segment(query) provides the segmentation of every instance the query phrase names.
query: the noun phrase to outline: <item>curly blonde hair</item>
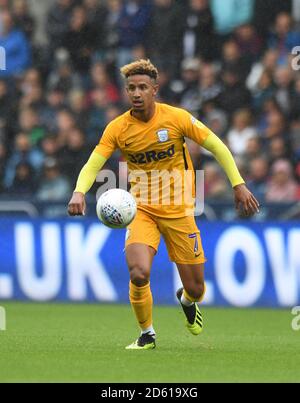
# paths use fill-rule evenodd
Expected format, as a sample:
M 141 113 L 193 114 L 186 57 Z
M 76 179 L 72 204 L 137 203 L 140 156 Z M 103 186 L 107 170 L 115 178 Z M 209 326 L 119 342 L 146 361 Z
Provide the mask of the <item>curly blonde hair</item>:
M 156 81 L 158 78 L 158 71 L 156 67 L 152 64 L 150 60 L 141 59 L 139 60 L 131 63 L 124 66 L 120 69 L 121 73 L 124 78 L 127 78 L 134 75 L 148 75 L 148 76 Z

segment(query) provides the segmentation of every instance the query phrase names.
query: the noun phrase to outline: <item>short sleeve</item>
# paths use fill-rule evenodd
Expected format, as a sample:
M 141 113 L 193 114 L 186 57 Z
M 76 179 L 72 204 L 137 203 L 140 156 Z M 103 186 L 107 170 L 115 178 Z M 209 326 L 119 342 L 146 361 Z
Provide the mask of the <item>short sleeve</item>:
M 111 122 L 106 128 L 100 140 L 98 145 L 96 146 L 94 151 L 99 154 L 108 159 L 118 147 L 117 143 L 116 134 L 119 132 L 114 123 L 115 122 Z
M 193 140 L 200 145 L 204 144 L 203 143 L 212 132 L 209 128 L 205 126 L 202 122 L 197 119 L 185 110 L 181 110 L 179 117 L 181 121 L 180 123 L 183 130 L 183 135 Z

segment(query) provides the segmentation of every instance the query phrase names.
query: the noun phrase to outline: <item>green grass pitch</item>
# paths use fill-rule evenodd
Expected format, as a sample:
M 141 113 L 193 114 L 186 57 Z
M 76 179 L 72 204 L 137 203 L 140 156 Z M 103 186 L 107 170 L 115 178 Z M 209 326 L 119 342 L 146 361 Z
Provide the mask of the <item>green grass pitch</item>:
M 260 310 L 216 309 L 203 307 L 205 329 L 203 334 L 195 337 L 189 334 L 184 325 L 184 317 L 179 307 L 154 307 L 154 315 L 155 327 L 158 334 L 156 350 L 147 351 L 128 351 L 123 348 L 137 337 L 138 331 L 130 306 L 109 305 L 41 304 L 2 302 L 6 310 L 7 320 L 7 331 L 0 331 L 0 382 L 182 382 L 300 382 L 300 332 L 293 331 L 291 327 L 292 316 L 290 310 Z

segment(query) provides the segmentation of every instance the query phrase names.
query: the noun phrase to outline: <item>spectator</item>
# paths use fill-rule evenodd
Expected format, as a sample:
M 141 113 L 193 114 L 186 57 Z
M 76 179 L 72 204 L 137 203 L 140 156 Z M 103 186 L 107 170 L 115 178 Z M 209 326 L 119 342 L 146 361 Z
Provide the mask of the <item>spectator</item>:
M 113 105 L 109 106 L 108 106 L 105 111 L 105 123 L 107 124 L 111 122 L 111 121 L 115 119 L 122 114 L 122 111 L 119 106 Z
M 223 90 L 218 99 L 218 103 L 221 108 L 231 116 L 236 110 L 242 108 L 251 106 L 251 95 L 250 93 L 240 79 L 239 73 L 234 69 L 228 69 L 223 72 L 222 77 L 224 85 Z
M 82 128 L 82 130 L 86 130 L 87 129 L 88 121 L 88 110 L 87 105 L 86 96 L 84 92 L 80 90 L 74 90 L 69 93 L 68 101 L 68 105 L 70 109 L 76 118 L 76 122 L 78 126 Z
M 57 116 L 57 126 L 58 142 L 61 147 L 63 147 L 66 143 L 69 132 L 76 127 L 76 120 L 72 112 L 67 109 L 62 109 L 58 111 Z
M 67 51 L 60 49 L 60 51 L 56 52 L 56 57 L 55 66 L 49 75 L 47 82 L 47 89 L 58 88 L 65 93 L 67 93 L 71 90 L 77 88 L 83 88 L 83 84 L 82 79 L 78 73 L 74 69 L 69 58 Z
M 148 50 L 153 62 L 170 72 L 171 76 L 174 77 L 179 67 L 180 61 L 180 57 L 182 53 L 183 23 L 183 8 L 173 0 L 154 0 L 154 4 L 149 25 L 147 38 Z
M 264 54 L 262 59 L 256 63 L 253 64 L 249 75 L 247 79 L 247 88 L 253 92 L 257 87 L 260 79 L 264 72 L 268 73 L 273 77 L 274 72 L 278 64 L 279 55 L 278 51 L 273 49 L 269 49 Z
M 103 4 L 99 4 L 99 0 L 83 0 L 83 5 L 86 11 L 88 25 L 89 25 L 96 36 L 95 39 L 95 45 L 97 49 L 103 50 L 106 46 L 106 24 L 105 24 L 107 17 L 107 8 Z
M 287 143 L 283 137 L 278 136 L 271 139 L 271 140 L 268 147 L 268 151 L 269 157 L 271 162 L 275 162 L 276 160 L 289 158 L 288 157 L 288 152 Z
M 9 9 L 10 3 L 9 5 L 10 0 L 0 0 L 0 11 Z
M 8 87 L 6 82 L 4 80 L 0 80 L 0 143 L 3 142 L 10 144 L 11 140 L 9 137 L 10 135 L 12 124 L 15 118 L 16 108 L 12 98 L 8 91 Z
M 228 119 L 226 113 L 222 110 L 217 107 L 215 103 L 211 102 L 205 102 L 207 103 L 203 104 L 202 110 L 204 117 L 203 121 L 212 131 L 220 137 L 224 137 L 228 124 Z
M 270 36 L 268 45 L 269 47 L 277 49 L 282 57 L 286 57 L 288 53 L 290 53 L 294 47 L 298 46 L 300 42 L 300 33 L 293 29 L 293 23 L 291 15 L 285 12 L 283 12 L 278 15 L 276 19 L 274 32 Z
M 234 0 L 212 0 L 211 3 L 212 12 L 214 17 L 215 23 L 215 28 L 217 33 L 221 35 L 225 35 L 229 34 L 236 28 L 241 25 L 250 21 L 253 15 L 254 7 L 254 0 L 240 0 L 237 2 Z
M 263 106 L 256 120 L 256 127 L 259 133 L 263 136 L 264 132 L 267 128 L 269 124 L 269 116 L 272 114 L 282 114 L 282 110 L 281 112 L 279 105 L 273 97 L 268 99 L 267 99 L 263 102 Z
M 161 68 L 159 72 L 159 89 L 158 100 L 159 100 L 164 103 L 177 104 L 178 102 L 178 97 L 176 93 L 172 88 L 172 84 L 173 82 L 171 79 L 171 74 L 169 70 Z
M 283 203 L 288 202 L 292 202 L 297 200 L 297 196 L 299 191 L 297 183 L 293 177 L 293 172 L 291 164 L 288 160 L 277 160 L 273 165 L 271 169 L 271 176 L 270 180 L 267 185 L 266 197 L 266 201 L 271 202 L 279 202 Z
M 196 113 L 200 108 L 200 96 L 199 91 L 200 67 L 201 65 L 199 59 L 184 59 L 181 66 L 181 72 L 182 76 L 180 94 L 180 106 L 186 109 L 192 113 Z
M 31 165 L 34 169 L 38 171 L 42 166 L 43 156 L 41 151 L 31 145 L 30 139 L 28 135 L 24 133 L 19 133 L 16 137 L 14 150 L 8 160 L 5 175 L 4 183 L 7 189 L 12 185 L 14 178 L 16 174 L 16 168 L 20 162 L 26 162 Z
M 293 90 L 293 95 L 291 101 L 291 114 L 290 112 L 291 119 L 299 119 L 300 115 L 300 77 L 299 75 L 296 79 Z
M 33 108 L 29 106 L 26 106 L 20 109 L 19 118 L 19 130 L 27 134 L 29 139 L 31 143 L 35 145 L 44 137 L 45 133 L 45 129 L 40 124 L 40 118 L 38 112 Z
M 13 196 L 20 197 L 32 197 L 36 189 L 34 177 L 35 175 L 33 168 L 28 162 L 24 161 L 17 164 L 16 169 L 15 176 L 13 180 L 12 186 L 8 189 L 8 193 Z
M 217 78 L 217 73 L 214 65 L 210 64 L 202 64 L 201 66 L 199 59 L 184 59 L 182 63 L 182 86 L 179 98 L 181 106 L 192 113 L 197 114 L 204 104 L 210 102 L 217 100 L 222 91 L 222 87 Z
M 272 111 L 267 114 L 267 125 L 263 133 L 264 137 L 269 140 L 276 137 L 280 137 L 285 135 L 286 126 L 286 122 L 284 116 L 281 111 L 275 111 L 277 110 L 273 111 Z
M 43 172 L 44 174 L 40 181 L 37 191 L 37 199 L 40 201 L 45 201 L 49 202 L 54 201 L 64 201 L 68 198 L 71 191 L 71 187 L 69 182 L 61 173 L 57 160 L 52 158 L 48 158 L 44 161 L 43 168 Z
M 24 34 L 20 31 L 14 27 L 14 22 L 11 14 L 8 10 L 4 10 L 0 12 L 0 23 L 2 28 L 0 32 L 0 47 L 5 49 L 5 59 L 6 63 L 5 69 L 1 68 L 0 71 L 0 77 L 15 77 L 21 74 L 30 66 L 31 62 L 31 57 L 30 46 Z
M 217 198 L 218 199 L 225 199 L 230 197 L 230 190 L 227 182 L 219 166 L 214 162 L 209 162 L 204 165 L 205 179 L 205 185 L 204 189 L 205 193 L 204 193 L 206 198 L 211 199 Z
M 62 44 L 68 50 L 72 64 L 77 72 L 83 75 L 87 74 L 90 67 L 91 60 L 92 54 L 96 47 L 97 33 L 94 31 L 93 26 L 89 25 L 86 12 L 84 8 L 77 6 L 72 12 L 69 28 L 66 32 L 64 36 Z
M 298 0 L 289 0 L 289 2 L 292 1 L 292 14 L 293 18 L 297 24 L 297 25 L 299 29 L 300 17 L 300 1 Z M 289 12 L 290 12 L 290 10 L 286 10 Z
M 88 118 L 87 141 L 91 144 L 95 144 L 95 143 L 99 137 L 99 133 L 100 133 L 104 130 L 106 123 L 105 116 L 105 112 L 107 107 L 106 96 L 105 92 L 101 89 L 95 89 L 91 95 L 91 105 Z
M 286 12 L 291 13 L 291 6 L 292 0 L 256 0 L 254 10 L 254 23 L 258 32 L 262 37 L 266 38 L 268 33 L 268 28 L 273 25 L 278 14 L 282 12 Z
M 227 70 L 234 70 L 238 75 L 240 80 L 244 81 L 249 73 L 249 63 L 246 58 L 242 56 L 240 49 L 236 41 L 231 39 L 224 43 L 222 50 L 222 70 L 226 71 Z
M 28 93 L 24 94 L 20 99 L 19 106 L 20 104 L 20 108 L 27 108 L 25 107 L 33 108 L 37 113 L 40 116 L 44 107 L 45 107 L 45 104 L 43 96 L 43 90 L 41 86 L 34 86 L 36 87 L 32 87 Z
M 107 0 L 107 12 L 105 24 L 106 38 L 105 48 L 107 53 L 111 52 L 115 52 L 120 42 L 120 35 L 118 23 L 119 22 L 122 10 L 122 4 L 121 0 Z
M 255 136 L 250 138 L 249 138 L 247 142 L 245 154 L 245 158 L 247 162 L 251 163 L 252 160 L 262 157 L 261 156 L 263 148 L 262 144 L 261 139 L 259 136 Z
M 253 101 L 252 104 L 253 108 L 257 111 L 261 110 L 265 101 L 270 99 L 274 97 L 275 90 L 275 86 L 273 82 L 273 77 L 271 73 L 266 70 L 262 72 L 262 73 L 256 87 L 252 89 L 252 97 Z
M 214 65 L 210 64 L 202 64 L 200 71 L 199 95 L 200 99 L 200 109 L 204 103 L 217 101 L 218 98 L 222 91 L 222 87 L 218 79 L 217 75 L 217 71 Z
M 41 150 L 43 154 L 43 158 L 44 160 L 51 157 L 55 159 L 59 159 L 62 153 L 61 150 L 62 150 L 59 144 L 58 139 L 56 135 L 48 134 L 50 135 L 45 136 L 42 141 L 41 144 Z
M 247 182 L 249 190 L 254 194 L 257 199 L 261 202 L 265 201 L 267 185 L 266 184 L 268 179 L 269 167 L 268 162 L 264 157 L 260 157 L 253 159 L 250 163 L 250 168 L 249 177 Z
M 120 96 L 119 91 L 117 87 L 113 82 L 110 77 L 107 70 L 107 66 L 104 63 L 98 62 L 93 65 L 91 71 L 91 83 L 90 85 L 92 89 L 100 89 L 104 91 L 106 96 L 107 102 L 111 104 L 120 101 Z
M 14 21 L 17 28 L 24 32 L 28 40 L 31 40 L 33 37 L 35 27 L 35 23 L 34 20 L 31 15 L 28 6 L 28 1 L 26 0 L 14 0 L 13 3 L 12 9 Z
M 47 16 L 46 29 L 47 35 L 49 39 L 50 45 L 50 53 L 52 53 L 63 45 L 63 41 L 68 29 L 72 11 L 74 0 L 56 0 L 52 7 L 50 9 Z
M 31 68 L 26 70 L 26 71 L 23 76 L 21 81 L 20 88 L 22 93 L 25 93 L 33 87 L 41 86 L 42 84 L 41 74 L 40 74 L 39 70 L 33 67 Z
M 285 66 L 281 66 L 276 69 L 275 74 L 275 80 L 276 88 L 274 96 L 276 100 L 282 111 L 288 114 L 291 109 L 292 98 L 293 94 L 293 73 L 290 68 Z
M 3 193 L 4 189 L 4 185 L 3 181 L 5 174 L 7 158 L 7 150 L 5 144 L 2 142 L 0 142 L 0 193 Z
M 56 131 L 58 127 L 57 124 L 57 117 L 59 110 L 63 109 L 66 105 L 66 95 L 64 91 L 63 92 L 59 86 L 57 87 L 52 87 L 46 95 L 46 106 L 41 113 L 40 117 L 40 121 L 41 125 L 47 129 L 47 131 L 52 132 Z
M 300 161 L 300 115 L 298 118 L 291 123 L 290 139 L 291 141 L 291 148 L 294 152 L 294 153 L 296 160 Z
M 145 43 L 145 38 L 150 16 L 150 3 L 146 0 L 124 0 L 124 2 L 118 23 L 119 33 L 119 46 L 117 58 L 117 65 L 120 67 L 127 63 L 131 62 L 133 59 L 133 52 L 134 48 Z
M 84 133 L 78 128 L 74 128 L 69 132 L 66 143 L 65 147 L 62 148 L 61 153 L 62 158 L 61 163 L 62 173 L 67 177 L 72 179 L 72 187 L 74 187 L 76 183 L 73 181 L 76 181 L 80 171 L 82 167 L 86 162 L 91 152 L 91 148 L 87 145 Z
M 295 172 L 298 183 L 299 185 L 300 181 L 300 162 L 298 162 L 296 166 L 296 168 Z M 299 187 L 298 193 L 298 197 L 300 200 L 300 189 Z
M 32 68 L 27 70 L 24 77 L 20 83 L 20 90 L 21 94 L 19 104 L 20 108 L 30 107 L 36 110 L 39 115 L 45 106 L 44 94 L 42 86 L 40 72 L 36 69 Z
M 252 118 L 250 110 L 246 109 L 242 109 L 234 113 L 233 120 L 233 125 L 229 131 L 227 138 L 229 146 L 234 155 L 245 155 L 247 148 L 247 144 L 249 140 L 257 135 L 255 128 L 252 125 Z
M 248 22 L 248 24 L 244 24 L 237 28 L 235 32 L 235 40 L 237 44 L 242 58 L 247 61 L 248 66 L 250 66 L 260 58 L 262 50 L 262 42 L 261 37 L 259 37 L 256 31 L 254 26 Z
M 216 48 L 214 28 L 214 22 L 210 7 L 209 0 L 190 0 L 185 12 L 183 30 L 184 28 L 183 37 L 183 57 L 186 58 L 200 57 L 205 60 L 212 60 L 216 55 Z

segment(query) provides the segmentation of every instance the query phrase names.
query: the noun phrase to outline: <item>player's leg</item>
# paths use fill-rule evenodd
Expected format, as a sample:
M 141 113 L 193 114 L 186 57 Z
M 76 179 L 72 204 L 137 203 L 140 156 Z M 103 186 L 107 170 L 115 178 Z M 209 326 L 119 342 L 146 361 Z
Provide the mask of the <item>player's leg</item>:
M 186 264 L 176 263 L 181 280 L 184 287 L 184 291 L 183 294 L 186 299 L 192 302 L 200 302 L 203 300 L 205 292 L 204 269 L 204 263 L 196 264 Z
M 154 332 L 152 326 L 152 303 L 153 305 L 152 295 L 150 287 L 150 275 L 153 258 L 156 252 L 153 248 L 143 244 L 131 244 L 126 249 L 126 255 L 130 276 L 130 286 L 129 295 L 131 304 L 134 311 L 140 327 L 143 332 L 151 331 Z
M 135 243 L 127 246 L 126 251 L 126 257 L 130 275 L 129 296 L 130 302 L 141 330 L 141 335 L 134 343 L 126 347 L 128 349 L 150 349 L 155 347 L 155 331 L 153 327 L 152 315 L 153 303 L 152 295 L 150 285 L 150 275 L 153 258 L 156 252 L 153 248 L 147 245 Z
M 127 347 L 129 349 L 149 349 L 155 347 L 155 332 L 153 327 L 152 316 L 153 302 L 150 284 L 150 277 L 152 262 L 158 247 L 160 235 L 155 223 L 152 218 L 144 213 L 138 213 L 137 217 L 129 227 L 129 231 L 126 242 L 126 258 L 130 276 L 129 295 L 130 301 L 138 323 L 141 330 L 141 335 L 134 343 Z
M 197 303 L 201 301 L 205 293 L 204 274 L 204 264 L 206 260 L 204 254 L 199 230 L 196 225 L 195 220 L 193 216 L 167 220 L 165 219 L 159 220 L 159 227 L 164 237 L 171 261 L 175 262 L 177 266 L 184 288 L 177 290 L 177 298 L 179 299 L 187 319 L 187 327 L 192 334 L 199 334 L 202 330 L 203 319 Z
M 197 335 L 201 333 L 203 328 L 203 320 L 201 312 L 198 305 L 203 299 L 205 294 L 204 269 L 204 264 L 184 264 L 176 263 L 182 283 L 184 288 L 180 288 L 177 292 L 177 297 L 182 307 L 185 314 L 187 320 L 186 325 L 188 329 L 193 335 Z

